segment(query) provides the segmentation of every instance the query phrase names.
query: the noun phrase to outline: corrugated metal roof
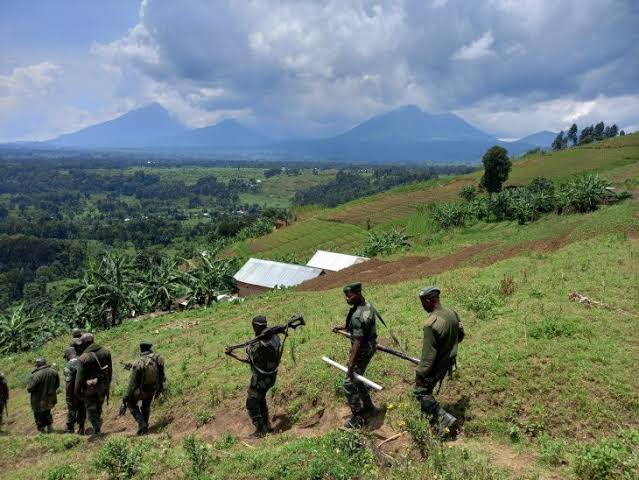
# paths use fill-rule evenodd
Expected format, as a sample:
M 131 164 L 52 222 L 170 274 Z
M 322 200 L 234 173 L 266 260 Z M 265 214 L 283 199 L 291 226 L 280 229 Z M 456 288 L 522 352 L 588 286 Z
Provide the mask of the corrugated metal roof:
M 234 276 L 235 280 L 245 283 L 269 288 L 273 288 L 277 286 L 284 286 L 286 287 L 298 285 L 303 282 L 310 279 L 315 278 L 322 273 L 321 269 L 300 265 L 291 264 L 260 259 L 250 258 Z
M 320 250 L 318 250 L 309 261 L 306 266 L 309 266 L 330 271 L 338 271 L 359 263 L 362 263 L 370 259 L 364 257 L 356 256 Z

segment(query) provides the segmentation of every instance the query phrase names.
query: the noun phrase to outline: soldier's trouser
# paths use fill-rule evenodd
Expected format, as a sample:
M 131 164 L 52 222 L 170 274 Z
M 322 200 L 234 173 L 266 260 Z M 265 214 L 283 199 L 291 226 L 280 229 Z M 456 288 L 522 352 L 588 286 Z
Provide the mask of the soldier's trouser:
M 38 430 L 40 431 L 44 430 L 47 426 L 52 425 L 53 420 L 50 408 L 49 410 L 37 411 L 33 412 L 36 425 Z
M 256 427 L 267 426 L 269 419 L 269 413 L 266 398 L 268 390 L 275 384 L 276 378 L 276 374 L 270 375 L 265 375 L 257 373 L 253 373 L 247 394 L 246 408 L 253 423 Z
M 423 381 L 423 385 L 416 387 L 414 393 L 415 397 L 420 404 L 421 410 L 424 415 L 430 416 L 434 416 L 438 415 L 441 409 L 440 405 L 433 395 L 433 393 L 437 380 L 433 378 L 428 378 Z
M 139 428 L 148 427 L 150 415 L 151 405 L 153 398 L 152 396 L 143 400 L 139 401 L 133 400 L 127 400 L 127 406 L 131 414 L 138 424 Z M 141 402 L 141 407 L 137 404 Z
M 73 397 L 66 397 L 67 413 L 67 427 L 66 427 L 68 431 L 74 431 L 76 422 L 80 428 L 84 428 L 84 426 L 86 419 L 86 411 L 85 407 L 84 402 L 80 401 L 76 401 Z
M 93 428 L 94 433 L 96 434 L 101 432 L 102 420 L 102 409 L 105 398 L 100 395 L 92 395 L 85 398 L 84 403 L 86 410 L 86 416 L 90 422 Z
M 368 387 L 362 383 L 356 380 L 352 380 L 348 377 L 343 381 L 343 386 L 352 414 L 357 416 L 364 408 L 369 408 L 373 405 L 370 396 Z M 363 344 L 355 361 L 353 370 L 356 373 L 363 376 L 367 367 L 376 351 L 376 344 Z
M 3 402 L 0 402 L 0 424 L 1 426 L 3 422 L 3 418 L 5 410 L 5 405 L 7 405 Z

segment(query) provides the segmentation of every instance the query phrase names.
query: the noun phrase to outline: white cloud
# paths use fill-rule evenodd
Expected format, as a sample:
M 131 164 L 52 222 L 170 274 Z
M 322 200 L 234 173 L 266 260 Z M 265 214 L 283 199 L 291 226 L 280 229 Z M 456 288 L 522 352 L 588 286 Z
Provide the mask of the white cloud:
M 452 60 L 467 61 L 473 61 L 494 55 L 495 53 L 491 48 L 494 42 L 494 38 L 492 30 L 488 30 L 478 39 L 468 45 L 463 46 L 452 55 Z

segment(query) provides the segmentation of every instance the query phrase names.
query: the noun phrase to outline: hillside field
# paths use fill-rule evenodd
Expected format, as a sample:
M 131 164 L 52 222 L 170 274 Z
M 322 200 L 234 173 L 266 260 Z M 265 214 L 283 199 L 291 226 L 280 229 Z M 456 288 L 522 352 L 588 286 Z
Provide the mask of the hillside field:
M 105 438 L 95 442 L 69 435 L 36 436 L 25 386 L 34 358 L 43 355 L 60 366 L 68 338 L 60 338 L 35 351 L 0 359 L 11 388 L 10 416 L 0 440 L 0 469 L 3 479 L 30 479 L 105 478 L 104 459 L 129 458 L 133 478 L 297 479 L 318 478 L 465 479 L 636 479 L 639 475 L 639 379 L 635 367 L 639 353 L 639 206 L 638 194 L 639 134 L 583 148 L 524 158 L 514 165 L 510 181 L 520 185 L 541 174 L 560 181 L 580 172 L 596 171 L 635 197 L 588 214 L 547 215 L 529 225 L 478 222 L 465 228 L 437 232 L 426 214 L 426 203 L 455 198 L 460 186 L 478 182 L 478 174 L 405 187 L 329 210 L 313 210 L 291 226 L 235 248 L 237 252 L 271 258 L 290 255 L 304 261 L 317 247 L 352 252 L 365 240 L 367 218 L 372 217 L 374 232 L 399 224 L 411 236 L 409 249 L 298 288 L 274 291 L 233 304 L 125 322 L 124 326 L 97 333 L 97 342 L 112 349 L 116 373 L 111 402 L 105 411 Z M 439 397 L 446 408 L 465 421 L 462 435 L 441 445 L 429 438 L 410 394 L 414 377 L 412 365 L 378 351 L 366 374 L 385 388 L 372 398 L 388 409 L 370 430 L 355 434 L 337 430 L 349 413 L 340 387 L 343 376 L 320 361 L 323 354 L 345 364 L 348 342 L 330 332 L 330 325 L 342 323 L 347 309 L 340 286 L 346 281 L 363 280 L 366 298 L 376 306 L 400 340 L 401 349 L 417 357 L 425 315 L 416 294 L 427 283 L 442 287 L 442 303 L 458 311 L 468 335 L 460 347 L 458 376 L 445 382 Z M 290 333 L 277 383 L 269 397 L 276 433 L 262 440 L 247 440 L 252 427 L 243 406 L 249 367 L 224 356 L 223 347 L 251 337 L 250 318 L 261 312 L 273 323 L 283 323 L 295 312 L 303 313 L 308 326 Z M 168 392 L 153 408 L 151 435 L 137 439 L 132 417 L 117 417 L 118 402 L 126 387 L 127 374 L 117 363 L 134 359 L 140 338 L 150 338 L 167 360 Z M 54 413 L 56 428 L 63 428 L 66 411 L 62 393 Z M 573 291 L 603 304 L 570 301 Z M 390 346 L 388 331 L 379 326 L 380 342 Z M 408 432 L 381 446 L 380 442 L 402 432 Z

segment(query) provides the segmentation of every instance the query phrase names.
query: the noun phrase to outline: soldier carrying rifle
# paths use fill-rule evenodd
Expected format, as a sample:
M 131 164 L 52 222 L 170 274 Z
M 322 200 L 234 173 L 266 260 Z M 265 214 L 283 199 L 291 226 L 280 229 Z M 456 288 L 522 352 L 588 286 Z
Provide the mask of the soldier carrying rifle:
M 280 340 L 279 335 L 287 336 L 289 327 L 294 329 L 305 324 L 302 316 L 294 316 L 286 326 L 279 325 L 268 329 L 266 316 L 260 315 L 253 318 L 252 325 L 256 338 L 241 344 L 225 347 L 225 354 L 251 366 L 252 375 L 247 393 L 246 408 L 255 427 L 255 431 L 250 436 L 254 438 L 262 438 L 271 430 L 266 395 L 269 389 L 275 384 L 278 370 L 283 350 L 284 342 Z M 245 346 L 246 357 L 237 356 L 233 351 Z

